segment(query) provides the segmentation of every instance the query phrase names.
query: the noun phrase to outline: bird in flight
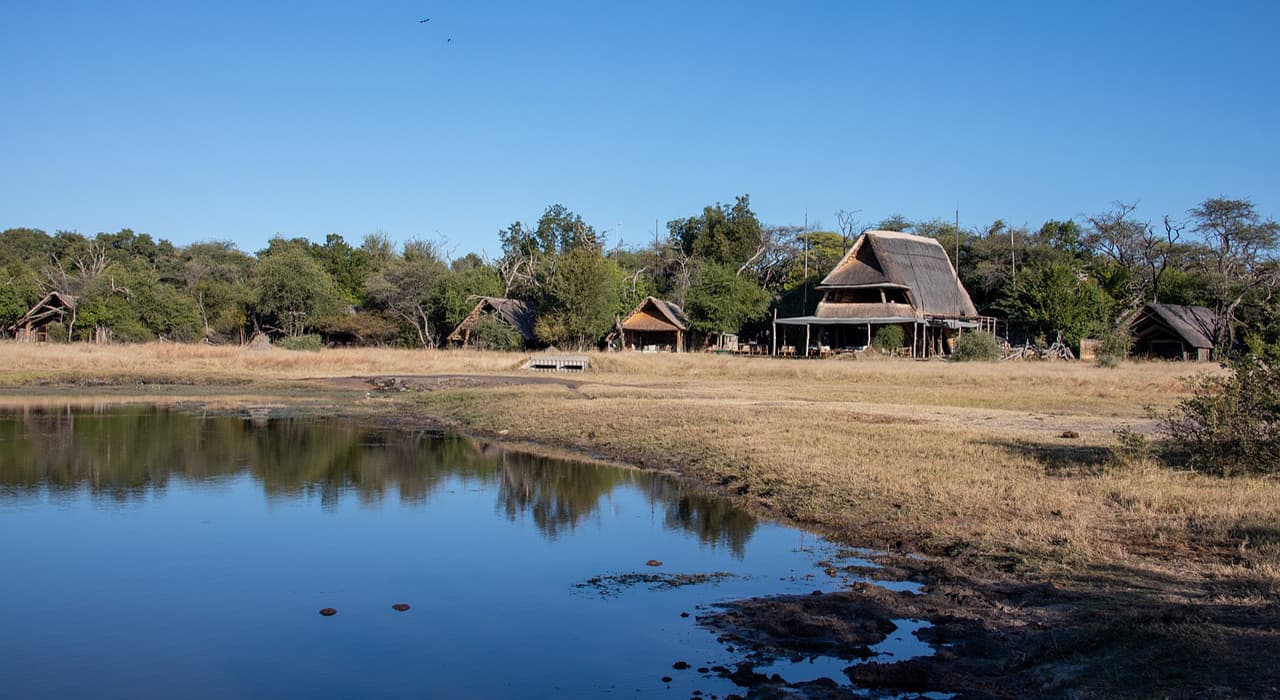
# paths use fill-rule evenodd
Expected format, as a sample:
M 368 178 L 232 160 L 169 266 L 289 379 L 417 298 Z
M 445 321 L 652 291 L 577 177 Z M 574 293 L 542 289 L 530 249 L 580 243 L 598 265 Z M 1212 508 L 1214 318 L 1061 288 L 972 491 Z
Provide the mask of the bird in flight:
M 425 18 L 427 19 L 423 19 L 418 23 L 426 23 L 430 21 L 430 18 Z

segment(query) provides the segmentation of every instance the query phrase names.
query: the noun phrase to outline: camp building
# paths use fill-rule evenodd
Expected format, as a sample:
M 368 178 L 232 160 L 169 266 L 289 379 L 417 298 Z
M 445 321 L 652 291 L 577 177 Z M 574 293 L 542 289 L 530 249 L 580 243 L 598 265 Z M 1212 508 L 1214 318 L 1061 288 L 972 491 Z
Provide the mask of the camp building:
M 73 325 L 75 318 L 76 298 L 56 291 L 50 291 L 23 315 L 4 329 L 16 339 L 22 341 L 45 341 L 54 340 L 50 336 L 49 330 L 52 324 L 61 324 L 67 327 L 69 320 Z M 63 328 L 64 333 L 69 333 L 69 329 Z M 57 338 L 64 341 L 68 338 Z
M 484 296 L 479 298 L 475 307 L 459 324 L 448 337 L 449 342 L 462 346 L 474 346 L 477 340 L 474 335 L 475 326 L 484 318 L 492 317 L 510 326 L 520 333 L 527 348 L 539 345 L 535 330 L 536 316 L 532 308 L 523 301 L 515 299 Z
M 812 347 L 825 353 L 829 349 L 851 349 L 869 346 L 878 327 L 901 325 L 912 356 L 923 357 L 949 353 L 954 338 L 965 329 L 991 329 L 994 321 L 980 316 L 940 243 L 930 238 L 890 231 L 870 231 L 863 233 L 817 289 L 823 294 L 812 316 L 775 319 L 774 354 L 809 354 Z M 797 353 L 793 343 L 803 340 L 802 351 Z
M 647 296 L 620 322 L 618 328 L 624 349 L 657 352 L 684 352 L 688 350 L 690 341 L 688 322 L 681 307 L 671 302 L 653 297 Z
M 1156 358 L 1201 361 L 1207 361 L 1212 359 L 1218 317 L 1207 307 L 1149 303 L 1134 318 L 1130 326 L 1134 341 L 1134 351 L 1136 355 Z

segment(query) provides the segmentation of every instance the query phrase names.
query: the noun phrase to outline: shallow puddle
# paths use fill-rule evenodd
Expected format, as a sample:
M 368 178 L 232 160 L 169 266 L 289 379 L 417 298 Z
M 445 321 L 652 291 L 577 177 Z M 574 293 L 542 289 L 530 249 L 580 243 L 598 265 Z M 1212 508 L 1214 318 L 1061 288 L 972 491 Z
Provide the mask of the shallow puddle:
M 714 667 L 731 668 L 750 651 L 728 647 L 697 623 L 698 613 L 717 603 L 748 597 L 836 590 L 863 578 L 847 572 L 830 575 L 820 563 L 841 559 L 839 548 L 798 530 L 762 521 L 689 483 L 649 472 L 535 457 L 464 438 L 365 428 L 334 420 L 195 414 L 135 408 L 93 411 L 32 409 L 0 415 L 0 557 L 6 563 L 0 593 L 5 609 L 0 645 L 0 672 L 7 697 L 406 697 L 688 697 L 697 689 L 709 698 L 742 691 Z M 846 661 L 781 662 L 775 671 L 791 682 L 827 676 L 847 685 Z M 898 630 L 874 649 L 883 661 L 931 652 L 913 635 L 917 621 L 898 621 Z

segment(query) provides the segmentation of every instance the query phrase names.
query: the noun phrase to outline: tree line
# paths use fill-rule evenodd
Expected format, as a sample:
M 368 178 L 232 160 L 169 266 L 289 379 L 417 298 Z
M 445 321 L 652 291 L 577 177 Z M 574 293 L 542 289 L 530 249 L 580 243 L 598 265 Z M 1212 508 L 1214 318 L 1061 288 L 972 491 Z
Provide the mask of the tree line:
M 681 304 L 696 331 L 765 335 L 770 317 L 812 314 L 821 293 L 816 288 L 866 229 L 895 230 L 936 239 L 958 263 L 959 276 L 982 314 L 1020 321 L 1029 333 L 1060 334 L 1071 343 L 1121 327 L 1146 302 L 1203 305 L 1220 317 L 1219 347 L 1280 341 L 1280 265 L 1276 258 L 1280 226 L 1246 199 L 1208 198 L 1183 214 L 1152 221 L 1136 216 L 1135 204 L 1121 203 L 1077 220 L 1048 220 L 1036 229 L 999 221 L 966 230 L 942 219 L 914 221 L 900 215 L 866 224 L 847 211 L 836 212 L 834 230 L 762 224 L 745 195 L 668 222 L 666 234 L 643 246 L 607 248 L 600 232 L 562 204 L 550 205 L 532 225 L 518 220 L 500 231 L 501 252 L 493 259 L 471 252 L 456 258 L 442 241 L 413 239 L 398 247 L 383 233 L 372 233 L 355 245 L 332 233 L 321 243 L 302 238 L 276 238 L 252 255 L 227 242 L 201 242 L 182 247 L 128 229 L 89 237 L 74 232 L 13 228 L 0 232 L 0 329 L 9 326 L 50 291 L 74 301 L 74 311 L 52 335 L 72 341 L 106 337 L 127 343 L 162 338 L 179 341 L 242 342 L 259 331 L 277 338 L 322 337 L 327 343 L 438 347 L 483 295 L 522 299 L 535 311 L 538 338 L 562 348 L 596 347 L 640 300 L 650 294 Z M 521 339 L 496 337 L 493 345 L 515 344 Z

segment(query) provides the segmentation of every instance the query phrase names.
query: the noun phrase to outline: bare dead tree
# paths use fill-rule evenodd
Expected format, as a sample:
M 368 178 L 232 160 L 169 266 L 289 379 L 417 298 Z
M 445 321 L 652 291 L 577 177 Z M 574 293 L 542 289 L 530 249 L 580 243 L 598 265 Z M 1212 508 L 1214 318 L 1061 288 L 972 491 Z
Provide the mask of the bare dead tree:
M 862 232 L 862 228 L 860 223 L 854 216 L 863 210 L 858 209 L 849 211 L 840 208 L 835 214 L 839 233 L 841 237 L 842 247 L 842 254 L 847 253 Z

